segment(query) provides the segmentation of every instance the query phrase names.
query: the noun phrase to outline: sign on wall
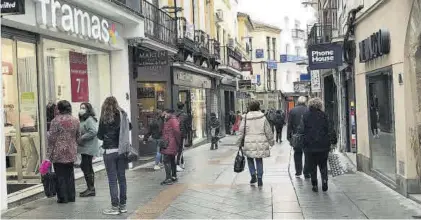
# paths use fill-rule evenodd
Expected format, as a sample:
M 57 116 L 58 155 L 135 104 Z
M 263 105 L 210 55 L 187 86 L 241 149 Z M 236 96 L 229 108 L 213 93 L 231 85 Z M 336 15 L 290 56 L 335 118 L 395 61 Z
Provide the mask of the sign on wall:
M 72 102 L 89 102 L 89 85 L 88 81 L 87 62 L 87 55 L 80 53 L 70 51 L 69 54 L 70 71 L 71 83 L 71 90 Z
M 251 61 L 244 61 L 242 62 L 241 63 L 241 70 L 244 71 L 250 71 L 252 75 L 253 70 Z
M 0 3 L 1 9 L 1 15 L 12 15 L 25 14 L 25 0 L 1 0 L 1 5 Z
M 264 50 L 262 49 L 256 49 L 256 57 L 257 59 L 262 58 L 264 58 Z
M 312 70 L 314 71 L 311 71 L 311 91 L 314 92 L 321 92 L 320 77 L 320 71 L 316 70 Z
M 341 65 L 342 65 L 342 46 L 338 44 L 331 43 L 329 44 L 323 44 L 309 45 L 308 48 L 309 69 L 311 70 L 330 69 L 335 68 Z
M 275 69 L 276 71 L 277 67 L 277 61 L 273 60 L 269 60 L 267 63 L 268 69 Z
M 169 59 L 168 55 L 168 51 L 164 50 L 165 51 L 140 51 L 139 54 L 138 58 L 139 62 L 138 61 L 138 66 L 142 67 L 145 66 L 157 66 L 168 65 L 168 61 Z
M 380 29 L 378 32 L 374 33 L 369 37 L 359 43 L 359 58 L 361 63 L 364 63 L 389 53 L 390 51 L 390 36 L 389 31 L 388 31 L 384 29 Z

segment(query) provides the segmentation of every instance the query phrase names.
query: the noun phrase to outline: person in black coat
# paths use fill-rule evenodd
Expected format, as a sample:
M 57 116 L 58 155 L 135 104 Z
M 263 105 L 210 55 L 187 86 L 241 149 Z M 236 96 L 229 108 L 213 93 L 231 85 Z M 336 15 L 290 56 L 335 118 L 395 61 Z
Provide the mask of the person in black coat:
M 285 124 L 285 117 L 283 112 L 281 111 L 283 110 L 277 110 L 276 112 L 275 119 L 276 137 L 276 142 L 282 143 L 282 131 L 283 127 Z
M 307 110 L 308 110 L 306 105 L 307 99 L 306 97 L 302 96 L 300 96 L 297 101 L 297 106 L 296 106 L 290 111 L 288 119 L 287 135 L 287 139 L 291 144 L 292 142 L 292 136 L 298 133 L 298 131 L 301 121 L 302 117 Z M 300 177 L 303 172 L 303 151 L 301 146 L 292 146 L 294 149 L 294 159 L 296 174 L 295 172 L 296 177 Z M 304 176 L 306 179 L 310 178 L 310 173 L 308 167 L 307 155 L 306 157 L 305 155 L 304 172 Z
M 336 144 L 336 136 L 330 126 L 327 114 L 322 110 L 323 104 L 320 98 L 311 98 L 308 104 L 309 110 L 304 113 L 301 124 L 299 128 L 299 134 L 303 134 L 303 147 L 306 157 L 308 157 L 309 167 L 311 177 L 312 189 L 314 192 L 318 192 L 317 166 L 318 166 L 321 174 L 322 182 L 322 191 L 328 191 L 328 175 L 327 162 L 331 144 Z
M 218 149 L 218 145 L 219 137 L 218 138 L 220 127 L 220 123 L 217 117 L 216 118 L 216 113 L 211 113 L 209 124 L 209 128 L 211 135 L 211 146 L 210 150 L 214 150 Z

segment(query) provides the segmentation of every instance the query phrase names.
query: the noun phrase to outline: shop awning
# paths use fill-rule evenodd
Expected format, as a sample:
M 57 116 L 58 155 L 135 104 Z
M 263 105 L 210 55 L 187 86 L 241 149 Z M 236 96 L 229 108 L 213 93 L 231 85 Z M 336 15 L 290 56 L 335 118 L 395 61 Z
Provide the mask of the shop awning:
M 242 76 L 241 71 L 229 66 L 225 65 L 220 65 L 218 68 L 219 71 L 223 71 L 225 73 L 235 77 Z
M 173 67 L 177 67 L 182 69 L 190 71 L 204 75 L 206 75 L 215 78 L 223 78 L 223 75 L 219 74 L 215 72 L 211 71 L 192 65 L 194 64 L 185 63 L 181 63 L 177 62 L 172 64 Z

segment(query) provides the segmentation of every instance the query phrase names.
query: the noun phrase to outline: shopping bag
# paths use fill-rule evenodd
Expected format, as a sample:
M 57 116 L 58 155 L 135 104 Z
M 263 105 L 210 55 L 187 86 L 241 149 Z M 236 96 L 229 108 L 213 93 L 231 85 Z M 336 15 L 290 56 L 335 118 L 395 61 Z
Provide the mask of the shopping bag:
M 333 177 L 341 175 L 345 173 L 345 170 L 341 164 L 338 153 L 334 151 L 330 152 L 329 151 L 328 160 L 329 165 L 331 172 L 331 174 Z
M 242 148 L 240 148 L 237 153 L 236 158 L 235 156 L 234 167 L 234 172 L 239 173 L 243 171 L 244 171 L 245 165 L 245 157 L 243 153 Z M 240 153 L 241 151 L 241 155 Z
M 48 160 L 43 160 L 40 167 L 39 168 L 39 173 L 42 175 L 46 175 L 50 170 L 52 165 L 50 161 Z
M 51 171 L 42 176 L 42 181 L 44 189 L 44 192 L 45 194 L 48 198 L 56 196 L 57 192 L 57 178 L 55 173 Z

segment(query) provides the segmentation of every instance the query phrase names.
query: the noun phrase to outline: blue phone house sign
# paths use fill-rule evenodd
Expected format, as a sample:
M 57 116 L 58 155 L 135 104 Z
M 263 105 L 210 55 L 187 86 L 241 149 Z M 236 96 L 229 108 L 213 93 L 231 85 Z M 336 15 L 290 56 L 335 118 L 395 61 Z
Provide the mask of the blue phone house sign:
M 342 65 L 342 46 L 338 44 L 330 43 L 332 44 L 325 44 L 309 45 L 308 48 L 309 69 L 311 70 L 330 69 L 335 68 Z

